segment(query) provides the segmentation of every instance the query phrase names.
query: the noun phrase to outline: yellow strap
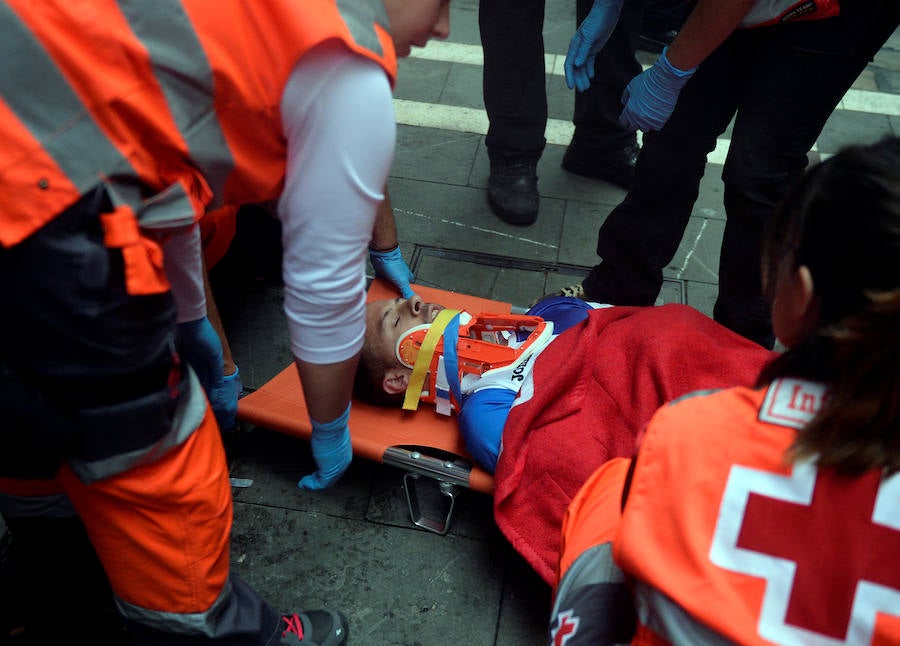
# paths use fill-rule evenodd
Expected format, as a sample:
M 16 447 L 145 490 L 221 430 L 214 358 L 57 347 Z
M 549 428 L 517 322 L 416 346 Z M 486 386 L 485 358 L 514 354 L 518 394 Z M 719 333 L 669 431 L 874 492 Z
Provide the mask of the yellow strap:
M 423 386 L 437 345 L 443 334 L 446 327 L 453 318 L 460 313 L 460 310 L 446 309 L 440 311 L 432 323 L 423 340 L 422 345 L 417 356 L 406 392 L 402 408 L 406 410 L 417 410 Z

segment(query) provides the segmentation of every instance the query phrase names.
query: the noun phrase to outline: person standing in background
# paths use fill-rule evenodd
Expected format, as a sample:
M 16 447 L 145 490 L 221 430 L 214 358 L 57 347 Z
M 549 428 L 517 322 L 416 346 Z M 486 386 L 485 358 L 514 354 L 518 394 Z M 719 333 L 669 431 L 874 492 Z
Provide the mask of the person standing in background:
M 900 138 L 891 137 L 871 145 L 848 147 L 811 169 L 790 189 L 770 220 L 761 261 L 765 292 L 772 304 L 775 329 L 786 350 L 763 368 L 754 386 L 693 393 L 659 409 L 650 421 L 634 458 L 615 458 L 596 470 L 569 505 L 562 533 L 563 545 L 547 642 L 575 646 L 621 643 L 740 644 L 900 644 L 900 423 L 900 174 Z
M 494 213 L 506 223 L 524 226 L 532 224 L 537 220 L 540 200 L 537 188 L 537 165 L 546 144 L 547 101 L 543 35 L 545 0 L 482 0 L 479 4 L 479 25 L 484 58 L 483 97 L 490 125 L 485 142 L 490 160 L 490 174 L 488 182 L 488 202 Z M 563 169 L 576 174 L 609 182 L 624 189 L 631 185 L 639 147 L 634 133 L 619 123 L 620 99 L 625 86 L 642 69 L 635 56 L 646 0 L 627 0 L 619 21 L 605 45 L 596 56 L 596 83 L 576 93 L 573 118 L 575 132 L 562 162 Z M 580 25 L 592 7 L 591 0 L 576 0 L 576 17 Z M 683 0 L 656 0 L 664 5 L 683 5 Z
M 621 305 L 653 305 L 662 285 L 662 270 L 674 256 L 687 226 L 709 154 L 733 118 L 734 124 L 723 174 L 726 223 L 719 261 L 719 291 L 713 314 L 717 322 L 770 349 L 774 343 L 769 308 L 761 292 L 759 258 L 763 227 L 781 197 L 807 166 L 807 155 L 839 101 L 896 28 L 900 17 L 900 3 L 890 0 L 822 0 L 815 2 L 741 0 L 727 3 L 699 0 L 673 43 L 663 51 L 655 64 L 630 82 L 623 96 L 622 124 L 645 133 L 632 188 L 599 228 L 597 254 L 602 260 L 580 284 L 562 289 L 561 294 Z M 568 86 L 582 88 L 592 83 L 589 53 L 601 48 L 615 26 L 622 0 L 598 0 L 572 40 L 580 43 L 566 58 Z

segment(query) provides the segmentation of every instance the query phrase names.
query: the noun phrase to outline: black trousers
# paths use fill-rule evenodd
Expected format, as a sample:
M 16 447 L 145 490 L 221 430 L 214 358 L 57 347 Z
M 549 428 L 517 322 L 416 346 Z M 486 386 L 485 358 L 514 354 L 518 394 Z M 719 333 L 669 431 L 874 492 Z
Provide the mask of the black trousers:
M 633 185 L 623 202 L 612 211 L 599 230 L 597 252 L 602 260 L 582 283 L 589 299 L 624 305 L 652 305 L 662 285 L 663 269 L 674 257 L 692 212 L 706 164 L 706 155 L 715 148 L 716 140 L 734 117 L 734 125 L 723 174 L 726 223 L 719 261 L 719 291 L 713 318 L 740 334 L 769 348 L 774 344 L 769 310 L 761 289 L 760 250 L 765 224 L 782 196 L 805 169 L 808 153 L 842 96 L 896 28 L 900 6 L 895 0 L 842 0 L 840 17 L 734 32 L 700 67 L 683 89 L 672 116 L 661 131 L 645 134 Z
M 546 143 L 544 135 L 547 118 L 547 102 L 543 34 L 545 0 L 481 0 L 479 7 L 479 24 L 484 58 L 483 97 L 490 124 L 485 142 L 491 160 L 522 160 L 535 161 L 540 158 Z M 618 150 L 635 141 L 635 134 L 624 129 L 617 121 L 622 109 L 621 97 L 626 85 L 641 69 L 635 54 L 645 0 L 626 0 L 617 26 L 606 45 L 597 55 L 595 80 L 585 93 L 576 92 L 574 114 L 575 136 L 580 146 L 599 155 Z M 579 25 L 593 5 L 592 0 L 576 0 L 576 16 Z

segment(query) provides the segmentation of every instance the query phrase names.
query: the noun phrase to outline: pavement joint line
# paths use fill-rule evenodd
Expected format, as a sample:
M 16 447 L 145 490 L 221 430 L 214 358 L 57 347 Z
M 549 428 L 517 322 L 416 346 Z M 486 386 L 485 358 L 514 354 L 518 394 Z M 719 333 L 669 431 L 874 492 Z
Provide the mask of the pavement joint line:
M 525 243 L 550 249 L 556 250 L 560 247 L 557 245 L 514 235 L 493 229 L 469 224 L 455 220 L 441 217 L 437 217 L 417 211 L 411 211 L 399 208 L 395 206 L 393 212 L 409 215 L 421 219 L 436 221 L 460 228 L 469 229 L 483 233 L 487 233 L 501 237 L 511 239 L 517 242 Z
M 680 268 L 676 272 L 676 278 L 680 279 L 685 271 L 689 262 L 693 256 L 695 251 L 700 243 L 702 237 L 707 227 L 709 220 L 703 219 L 699 230 L 686 254 L 683 262 Z

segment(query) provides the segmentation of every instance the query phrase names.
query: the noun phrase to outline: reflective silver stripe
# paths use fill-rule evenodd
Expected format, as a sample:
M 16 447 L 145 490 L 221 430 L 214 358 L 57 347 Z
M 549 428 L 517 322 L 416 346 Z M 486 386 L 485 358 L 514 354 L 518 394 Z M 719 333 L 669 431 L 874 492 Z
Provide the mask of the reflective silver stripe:
M 120 0 L 119 5 L 133 32 L 148 51 L 155 77 L 161 87 L 175 123 L 187 143 L 191 159 L 197 164 L 212 189 L 214 196 L 212 207 L 220 205 L 225 181 L 234 167 L 234 161 L 215 111 L 214 100 L 215 90 L 212 70 L 201 43 L 179 0 L 156 0 L 152 3 L 142 0 Z M 142 216 L 141 225 L 146 224 Z
M 674 645 L 692 646 L 698 644 L 709 646 L 730 646 L 734 643 L 694 618 L 672 599 L 655 588 L 641 581 L 636 581 L 634 587 L 638 621 L 663 639 Z
M 0 79 L 0 94 L 12 110 L 80 191 L 84 192 L 96 186 L 101 175 L 137 175 L 128 162 L 105 136 L 48 53 L 14 11 L 5 3 L 0 3 Z
M 580 554 L 567 570 L 559 584 L 551 617 L 555 617 L 563 608 L 565 604 L 571 603 L 573 597 L 581 590 L 594 585 L 605 584 L 625 584 L 625 575 L 614 562 L 611 543 L 603 543 L 591 547 Z
M 272 615 L 272 610 L 264 599 L 243 580 L 230 575 L 216 599 L 209 608 L 201 612 L 181 613 L 143 608 L 116 598 L 117 605 L 121 613 L 127 617 L 171 635 L 182 634 L 191 636 L 196 640 L 202 635 L 218 643 L 226 642 L 233 643 L 236 635 L 243 635 L 255 643 L 265 640 L 266 645 L 271 643 L 281 634 L 280 621 Z M 261 618 L 270 618 L 261 625 Z
M 174 184 L 148 199 L 143 200 L 139 184 L 114 180 L 103 182 L 114 208 L 127 203 L 133 208 L 142 228 L 159 230 L 170 228 L 178 228 L 190 225 L 195 221 L 194 204 L 180 183 Z
M 629 643 L 634 631 L 634 614 L 627 609 L 632 606 L 631 595 L 624 573 L 615 563 L 612 556 L 612 544 L 608 542 L 592 546 L 581 553 L 566 571 L 559 584 L 550 618 L 550 635 L 552 643 L 599 644 L 606 646 Z
M 370 50 L 379 56 L 384 55 L 378 35 L 373 26 L 373 22 L 383 27 L 385 31 L 389 31 L 389 24 L 383 3 L 377 0 L 338 0 L 337 5 L 341 15 L 353 38 L 357 44 Z
M 148 609 L 126 602 L 118 597 L 114 598 L 119 610 L 123 616 L 166 633 L 211 637 L 217 637 L 217 630 L 224 626 L 231 627 L 228 620 L 223 621 L 222 610 L 229 602 L 233 592 L 232 581 L 228 579 L 225 584 L 217 599 L 209 609 L 203 612 L 195 613 L 177 613 Z
M 188 366 L 189 383 L 187 396 L 180 402 L 175 414 L 171 430 L 154 444 L 138 450 L 91 462 L 69 459 L 68 464 L 80 479 L 87 484 L 122 473 L 140 464 L 151 463 L 173 448 L 182 444 L 195 432 L 203 420 L 207 405 L 207 401 L 202 387 L 194 371 Z

